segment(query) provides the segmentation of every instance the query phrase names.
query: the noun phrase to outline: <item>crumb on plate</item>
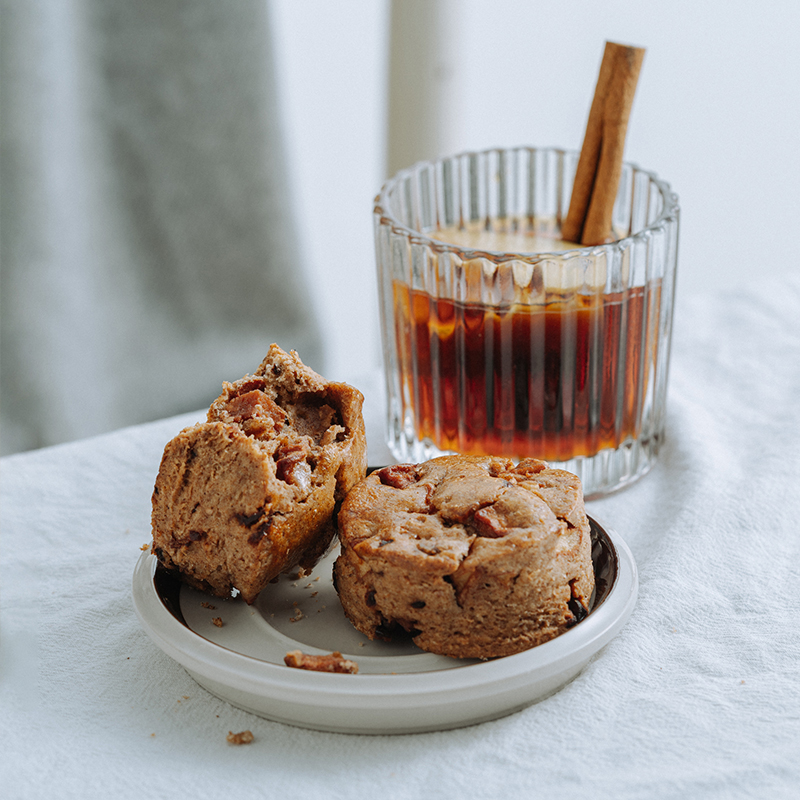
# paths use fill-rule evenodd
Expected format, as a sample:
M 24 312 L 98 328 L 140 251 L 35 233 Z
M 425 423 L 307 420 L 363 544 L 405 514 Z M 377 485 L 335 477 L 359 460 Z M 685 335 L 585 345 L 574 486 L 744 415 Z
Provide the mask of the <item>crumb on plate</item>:
M 287 652 L 283 662 L 289 667 L 314 671 L 353 674 L 358 674 L 358 666 L 356 662 L 343 657 L 339 650 L 329 654 L 319 655 L 306 654 L 299 650 Z

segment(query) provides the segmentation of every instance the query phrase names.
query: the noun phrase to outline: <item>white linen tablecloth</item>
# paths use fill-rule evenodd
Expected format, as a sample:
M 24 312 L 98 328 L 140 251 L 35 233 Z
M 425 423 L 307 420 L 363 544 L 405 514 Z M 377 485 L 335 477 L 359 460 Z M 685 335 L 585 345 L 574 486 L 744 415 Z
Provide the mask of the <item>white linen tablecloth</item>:
M 506 718 L 459 730 L 404 736 L 356 736 L 310 731 L 264 720 L 232 707 L 207 693 L 143 634 L 131 605 L 131 575 L 142 545 L 149 541 L 150 494 L 163 446 L 190 419 L 174 418 L 2 460 L 0 792 L 4 798 L 132 798 L 304 796 L 334 798 L 494 798 L 499 796 L 625 798 L 790 798 L 800 793 L 800 276 L 682 302 L 677 309 L 669 396 L 668 435 L 658 466 L 639 483 L 588 508 L 628 542 L 637 561 L 641 583 L 638 604 L 624 630 L 561 692 Z M 368 395 L 367 420 L 373 460 L 383 458 L 378 376 L 359 382 Z M 248 728 L 256 737 L 249 746 L 228 746 L 225 735 Z

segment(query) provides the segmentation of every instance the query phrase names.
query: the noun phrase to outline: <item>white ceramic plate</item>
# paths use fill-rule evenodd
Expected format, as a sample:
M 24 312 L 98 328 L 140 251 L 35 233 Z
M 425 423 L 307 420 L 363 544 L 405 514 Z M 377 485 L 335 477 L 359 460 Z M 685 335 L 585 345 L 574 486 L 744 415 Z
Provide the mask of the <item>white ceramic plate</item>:
M 522 653 L 485 662 L 456 659 L 425 653 L 409 642 L 371 642 L 353 628 L 344 615 L 331 581 L 331 567 L 337 553 L 330 553 L 309 576 L 299 579 L 284 576 L 265 590 L 252 607 L 239 600 L 220 600 L 182 585 L 147 552 L 141 555 L 133 575 L 133 602 L 141 624 L 154 643 L 185 668 L 202 687 L 234 705 L 271 720 L 324 731 L 378 734 L 401 733 L 451 729 L 505 716 L 553 693 L 577 676 L 589 660 L 621 629 L 634 607 L 638 588 L 636 565 L 628 547 L 619 536 L 590 518 L 597 589 L 591 614 L 557 638 Z M 327 653 L 337 650 L 360 665 L 358 675 L 322 673 L 285 667 L 284 654 L 297 648 L 307 653 Z

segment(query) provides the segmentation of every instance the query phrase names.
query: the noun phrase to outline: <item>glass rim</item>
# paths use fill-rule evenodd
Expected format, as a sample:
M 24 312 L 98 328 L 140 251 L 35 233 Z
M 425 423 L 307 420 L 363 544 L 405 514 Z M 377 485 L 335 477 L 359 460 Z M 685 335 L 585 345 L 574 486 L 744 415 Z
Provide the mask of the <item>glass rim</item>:
M 643 169 L 633 162 L 624 161 L 624 166 L 646 176 L 657 188 L 663 200 L 663 206 L 656 218 L 644 227 L 619 239 L 599 245 L 587 245 L 564 250 L 542 251 L 501 251 L 465 247 L 440 240 L 431 235 L 404 225 L 389 209 L 389 193 L 406 178 L 426 167 L 435 167 L 444 163 L 469 157 L 504 152 L 553 153 L 563 156 L 579 156 L 579 151 L 565 148 L 524 146 L 494 147 L 479 150 L 469 150 L 430 160 L 422 160 L 399 171 L 384 183 L 374 200 L 373 214 L 380 217 L 379 224 L 388 224 L 393 232 L 403 236 L 413 243 L 428 246 L 438 253 L 450 252 L 463 255 L 463 260 L 486 258 L 498 264 L 509 261 L 537 262 L 546 259 L 569 259 L 585 257 L 602 252 L 628 249 L 634 242 L 645 240 L 671 224 L 676 224 L 680 209 L 678 197 L 669 184 L 652 171 Z

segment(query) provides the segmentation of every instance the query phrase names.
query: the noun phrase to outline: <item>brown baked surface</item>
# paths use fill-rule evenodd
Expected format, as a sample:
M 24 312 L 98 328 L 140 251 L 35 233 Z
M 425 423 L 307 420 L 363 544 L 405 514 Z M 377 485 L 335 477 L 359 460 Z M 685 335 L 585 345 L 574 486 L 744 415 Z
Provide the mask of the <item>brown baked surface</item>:
M 177 571 L 190 585 L 223 597 L 237 589 L 250 604 L 272 578 L 297 566 L 309 571 L 327 549 L 336 531 L 336 513 L 346 493 L 366 474 L 366 441 L 362 412 L 363 397 L 358 390 L 343 383 L 329 382 L 303 364 L 294 352 L 288 354 L 274 344 L 255 373 L 232 383 L 223 383 L 223 393 L 211 404 L 206 421 L 181 431 L 165 448 L 152 498 L 153 551 L 165 567 Z
M 478 456 L 445 456 L 417 465 L 396 465 L 372 473 L 349 493 L 338 516 L 341 553 L 334 566 L 334 580 L 344 611 L 356 628 L 370 638 L 389 638 L 401 629 L 410 633 L 419 648 L 450 657 L 489 658 L 517 653 L 560 635 L 586 615 L 594 585 L 590 531 L 579 478 L 568 472 L 548 468 L 545 462 L 527 458 L 516 466 L 508 459 Z

